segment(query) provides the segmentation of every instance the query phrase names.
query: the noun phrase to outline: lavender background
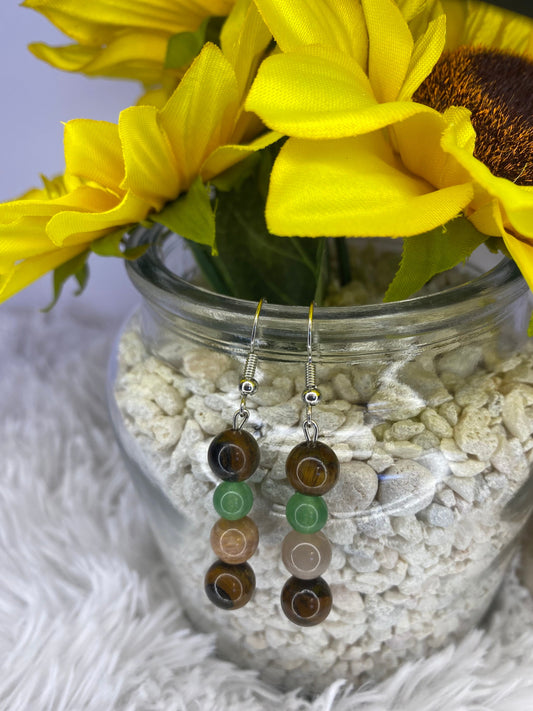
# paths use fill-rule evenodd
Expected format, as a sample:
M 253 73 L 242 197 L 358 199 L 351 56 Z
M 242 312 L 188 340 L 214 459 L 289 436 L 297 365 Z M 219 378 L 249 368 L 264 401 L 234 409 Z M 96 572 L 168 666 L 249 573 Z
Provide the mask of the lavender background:
M 2 0 L 0 7 L 0 85 L 2 93 L 0 116 L 0 201 L 9 200 L 40 184 L 39 173 L 52 176 L 63 172 L 64 164 L 62 142 L 63 129 L 62 122 L 79 117 L 116 121 L 120 110 L 134 103 L 140 93 L 139 86 L 133 82 L 93 79 L 59 71 L 36 59 L 27 49 L 29 42 L 42 41 L 54 44 L 66 44 L 64 36 L 37 12 L 20 6 L 13 0 Z M 126 276 L 122 260 L 91 256 L 90 261 L 91 277 L 86 290 L 81 297 L 74 297 L 75 284 L 66 283 L 60 303 L 62 308 L 82 303 L 104 313 L 112 312 L 119 319 L 131 309 L 139 298 Z M 46 275 L 33 285 L 5 303 L 31 306 L 37 309 L 45 307 L 52 298 L 51 275 Z

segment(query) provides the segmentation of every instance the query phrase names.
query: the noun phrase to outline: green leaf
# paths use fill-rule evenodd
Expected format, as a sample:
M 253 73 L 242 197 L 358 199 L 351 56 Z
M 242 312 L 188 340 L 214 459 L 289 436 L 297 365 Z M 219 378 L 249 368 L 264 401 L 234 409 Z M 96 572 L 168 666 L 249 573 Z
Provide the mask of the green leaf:
M 133 225 L 129 225 L 118 229 L 91 243 L 91 251 L 100 256 L 107 257 L 119 257 L 131 261 L 136 259 L 144 253 L 147 249 L 149 245 L 140 245 L 136 247 L 126 249 L 122 249 L 122 240 L 125 232 L 129 230 Z
M 199 53 L 206 42 L 211 42 L 217 45 L 220 43 L 220 33 L 226 17 L 213 16 L 206 19 L 195 32 L 182 32 L 171 36 L 168 42 L 166 56 L 164 65 L 166 69 L 179 69 L 190 64 Z
M 187 65 L 198 55 L 205 41 L 207 26 L 209 21 L 208 17 L 195 32 L 182 32 L 171 36 L 168 42 L 166 56 L 164 65 L 166 69 L 178 69 Z
M 265 199 L 259 188 L 257 175 L 253 174 L 243 182 L 242 186 L 229 192 L 220 192 L 217 197 L 216 230 L 216 241 L 218 256 L 210 256 L 210 261 L 225 286 L 224 292 L 237 297 L 256 301 L 263 297 L 272 303 L 308 305 L 315 296 L 324 259 L 323 239 L 286 238 L 273 235 L 268 231 L 264 217 Z M 204 268 L 204 275 L 209 279 L 209 275 Z
M 161 224 L 188 240 L 214 248 L 215 242 L 215 219 L 209 196 L 210 188 L 204 185 L 199 176 L 193 183 L 187 192 L 176 200 L 168 204 L 163 210 L 152 217 L 153 221 Z
M 48 312 L 54 307 L 58 300 L 65 282 L 72 276 L 78 281 L 78 288 L 75 293 L 76 296 L 81 294 L 86 286 L 89 274 L 89 269 L 86 262 L 91 250 L 87 250 L 59 266 L 54 270 L 53 277 L 53 289 L 54 293 L 52 302 L 45 308 L 41 311 Z
M 217 190 L 225 192 L 235 189 L 240 189 L 246 179 L 252 175 L 261 160 L 261 153 L 257 151 L 247 156 L 245 159 L 232 166 L 217 176 L 211 181 Z
M 531 315 L 528 327 L 528 332 L 527 330 L 528 337 L 532 337 L 533 335 L 533 312 L 532 315 Z
M 467 259 L 477 247 L 486 241 L 487 237 L 476 230 L 470 221 L 463 217 L 458 217 L 444 226 L 439 227 L 425 234 L 404 238 L 402 261 L 398 270 L 385 295 L 385 302 L 402 300 L 408 298 L 419 290 L 435 275 L 448 270 Z

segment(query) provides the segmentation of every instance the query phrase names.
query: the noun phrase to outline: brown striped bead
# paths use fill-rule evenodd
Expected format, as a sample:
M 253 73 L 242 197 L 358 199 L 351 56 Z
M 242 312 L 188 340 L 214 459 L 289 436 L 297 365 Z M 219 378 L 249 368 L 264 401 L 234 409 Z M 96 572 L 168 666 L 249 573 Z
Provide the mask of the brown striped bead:
M 221 518 L 215 523 L 211 531 L 210 538 L 212 548 L 214 552 L 222 561 L 232 564 L 238 564 L 243 563 L 253 556 L 257 548 L 259 539 L 259 535 L 257 527 L 250 517 L 246 516 L 238 520 L 229 520 Z
M 319 577 L 309 580 L 302 580 L 292 576 L 284 585 L 281 595 L 281 604 L 283 611 L 289 620 L 298 625 L 307 627 L 319 624 L 327 617 L 331 609 L 332 597 L 330 588 L 323 578 Z
M 240 429 L 229 429 L 216 436 L 212 441 L 208 450 L 208 462 L 214 474 L 224 481 L 233 482 L 241 482 L 247 480 L 255 471 L 259 465 L 260 457 L 259 448 L 256 440 L 248 431 Z
M 294 489 L 300 493 L 312 496 L 321 496 L 329 491 L 336 483 L 339 472 L 339 461 L 334 451 L 323 442 L 304 441 L 292 449 L 287 459 L 286 466 L 286 475 Z
M 205 590 L 208 597 L 213 604 L 221 609 L 228 610 L 233 610 L 244 606 L 251 598 L 255 589 L 255 575 L 250 565 L 244 563 L 237 565 L 233 565 L 217 560 L 208 570 L 205 577 Z

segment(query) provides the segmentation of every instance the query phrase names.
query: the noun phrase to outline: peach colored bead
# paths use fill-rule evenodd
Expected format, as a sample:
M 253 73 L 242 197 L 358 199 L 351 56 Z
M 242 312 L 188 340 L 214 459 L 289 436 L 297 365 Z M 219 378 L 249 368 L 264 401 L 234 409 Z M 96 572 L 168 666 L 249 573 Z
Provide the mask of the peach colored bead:
M 222 561 L 232 564 L 238 564 L 243 563 L 253 556 L 257 548 L 259 539 L 259 535 L 257 527 L 250 517 L 246 516 L 238 520 L 219 519 L 214 525 L 211 531 L 210 538 L 212 548 L 214 552 Z

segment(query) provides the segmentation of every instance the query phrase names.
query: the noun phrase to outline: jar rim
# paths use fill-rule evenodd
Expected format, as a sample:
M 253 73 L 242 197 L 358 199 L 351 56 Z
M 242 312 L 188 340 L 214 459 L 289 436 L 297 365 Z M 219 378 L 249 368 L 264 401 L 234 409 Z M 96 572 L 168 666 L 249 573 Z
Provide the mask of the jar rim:
M 130 235 L 127 246 L 135 247 L 148 243 L 148 249 L 136 260 L 126 262 L 127 271 L 134 285 L 145 298 L 172 312 L 173 301 L 182 305 L 184 300 L 192 301 L 197 304 L 208 303 L 210 308 L 234 314 L 243 313 L 248 314 L 258 303 L 218 293 L 188 281 L 168 268 L 163 260 L 162 249 L 165 239 L 177 235 L 159 226 L 150 228 L 140 228 Z M 358 305 L 340 306 L 318 306 L 321 320 L 334 320 L 376 318 L 401 312 L 414 312 L 430 310 L 448 309 L 459 303 L 463 303 L 492 295 L 495 300 L 511 301 L 527 290 L 527 286 L 515 262 L 504 256 L 496 266 L 456 286 L 449 287 L 434 293 L 410 297 L 405 300 Z M 284 314 L 298 319 L 308 314 L 308 306 L 277 305 L 265 302 L 262 312 L 264 316 L 274 316 Z

